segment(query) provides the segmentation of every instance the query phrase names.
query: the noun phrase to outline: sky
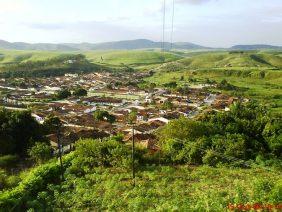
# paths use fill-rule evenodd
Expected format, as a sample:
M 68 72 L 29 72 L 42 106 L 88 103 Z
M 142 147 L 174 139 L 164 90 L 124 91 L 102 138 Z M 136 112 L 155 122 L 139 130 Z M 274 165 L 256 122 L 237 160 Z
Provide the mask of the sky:
M 76 43 L 87 42 L 95 43 L 122 40 L 127 40 L 143 38 L 158 41 L 162 41 L 163 13 L 163 4 L 164 0 L 0 0 L 0 39 L 12 42 L 25 42 L 36 43 L 40 42 L 51 43 L 67 43 L 72 42 Z M 282 45 L 282 0 L 175 0 L 175 9 L 173 39 L 174 42 L 190 42 L 206 46 L 215 47 L 227 47 L 238 44 L 263 44 Z M 172 22 L 172 5 L 173 0 L 166 0 L 165 36 L 165 40 L 169 42 Z

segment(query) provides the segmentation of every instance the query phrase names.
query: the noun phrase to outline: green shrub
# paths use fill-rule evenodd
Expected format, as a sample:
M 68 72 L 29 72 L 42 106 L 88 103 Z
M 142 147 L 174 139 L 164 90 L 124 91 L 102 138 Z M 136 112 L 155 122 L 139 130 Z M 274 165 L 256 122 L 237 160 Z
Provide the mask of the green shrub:
M 56 163 L 53 162 L 39 166 L 30 171 L 24 180 L 16 187 L 11 190 L 8 190 L 0 194 L 0 208 L 7 211 L 14 207 L 14 210 L 22 208 L 28 200 L 36 198 L 36 194 L 40 191 L 44 190 L 49 183 L 55 183 L 59 182 L 60 170 L 60 166 Z
M 3 155 L 5 156 L 1 156 L 0 159 L 0 168 L 9 168 L 14 167 L 16 163 L 17 163 L 19 158 L 18 157 L 17 155 Z
M 222 161 L 222 157 L 221 157 L 214 151 L 210 149 L 211 150 L 207 150 L 202 160 L 203 160 L 203 163 L 214 167 Z
M 30 149 L 29 149 L 28 153 L 32 160 L 33 160 L 37 163 L 40 164 L 48 160 L 52 157 L 52 150 L 51 146 L 45 143 L 42 143 L 38 142 Z
M 71 169 L 82 172 L 82 173 L 86 173 L 93 168 L 99 166 L 106 167 L 119 166 L 124 167 L 128 166 L 130 157 L 130 153 L 128 148 L 124 145 L 117 141 L 113 139 L 98 140 L 88 139 L 84 139 L 86 140 L 81 140 L 76 143 L 75 147 L 76 149 L 74 153 L 75 156 L 73 162 L 72 160 L 72 165 Z
M 6 180 L 7 182 L 7 176 L 8 176 L 5 170 L 0 168 L 0 190 L 5 188 L 7 183 Z

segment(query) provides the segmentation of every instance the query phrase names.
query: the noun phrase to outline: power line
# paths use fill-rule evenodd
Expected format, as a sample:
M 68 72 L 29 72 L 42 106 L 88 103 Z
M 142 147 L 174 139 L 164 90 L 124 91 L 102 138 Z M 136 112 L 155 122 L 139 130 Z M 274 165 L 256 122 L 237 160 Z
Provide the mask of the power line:
M 173 3 L 172 10 L 172 18 L 171 22 L 172 20 L 171 27 L 171 34 L 170 38 L 171 40 L 170 39 L 171 44 L 170 49 L 172 49 L 173 45 L 173 39 L 174 25 L 174 17 L 175 13 L 174 15 L 175 9 L 175 0 L 173 0 L 172 5 Z
M 163 3 L 163 27 L 162 31 L 163 29 L 162 40 L 162 50 L 164 53 L 165 41 L 165 25 L 166 11 L 166 0 L 164 0 Z

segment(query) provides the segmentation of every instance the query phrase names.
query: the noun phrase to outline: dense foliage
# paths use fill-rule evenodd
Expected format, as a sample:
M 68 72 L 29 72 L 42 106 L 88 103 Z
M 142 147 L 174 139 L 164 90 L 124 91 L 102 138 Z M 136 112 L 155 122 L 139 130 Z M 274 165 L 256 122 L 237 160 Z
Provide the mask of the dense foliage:
M 218 211 L 226 210 L 229 204 L 252 204 L 256 203 L 278 205 L 281 201 L 281 175 L 275 172 L 271 172 L 259 169 L 232 169 L 222 168 L 175 166 L 160 166 L 150 165 L 139 167 L 136 177 L 136 187 L 132 186 L 131 174 L 128 168 L 129 156 L 128 148 L 114 138 L 101 141 L 97 140 L 82 140 L 77 143 L 76 150 L 63 158 L 65 180 L 61 181 L 59 163 L 54 160 L 32 169 L 20 183 L 14 188 L 0 192 L 0 208 L 4 210 L 26 210 L 30 209 L 37 210 L 122 210 L 138 211 L 149 210 L 178 210 L 182 211 L 193 210 L 201 211 L 205 210 Z
M 36 142 L 35 145 L 28 150 L 28 154 L 32 160 L 33 160 L 37 163 L 40 164 L 46 161 L 52 157 L 52 150 L 51 146 L 45 143 Z
M 115 116 L 111 115 L 108 111 L 100 110 L 96 110 L 93 115 L 94 119 L 98 121 L 107 121 L 111 123 L 115 122 L 116 119 Z
M 76 88 L 73 92 L 73 95 L 76 96 L 87 96 L 87 90 L 84 89 L 79 87 L 80 88 Z
M 59 91 L 55 94 L 55 98 L 60 100 L 63 99 L 67 98 L 71 96 L 71 92 L 67 89 L 63 89 Z
M 27 149 L 31 147 L 37 141 L 43 140 L 42 128 L 38 122 L 31 116 L 31 112 L 27 111 L 9 111 L 3 108 L 0 108 L 0 154 L 1 155 L 11 154 L 26 155 Z
M 25 210 L 29 209 L 40 210 L 52 210 L 56 209 L 65 210 L 206 210 L 219 211 L 226 210 L 229 204 L 271 204 L 275 206 L 281 202 L 281 172 L 275 172 L 258 168 L 246 169 L 211 168 L 207 167 L 172 166 L 166 165 L 156 166 L 155 163 L 188 163 L 199 164 L 204 163 L 212 165 L 228 162 L 223 155 L 246 159 L 257 157 L 260 155 L 279 158 L 278 149 L 279 145 L 272 145 L 276 148 L 269 148 L 272 141 L 281 136 L 279 120 L 268 117 L 264 109 L 257 105 L 248 104 L 245 109 L 240 105 L 234 105 L 230 112 L 225 114 L 220 113 L 207 115 L 196 121 L 192 121 L 183 117 L 166 125 L 159 133 L 161 144 L 162 154 L 156 153 L 151 153 L 144 149 L 137 148 L 135 152 L 136 186 L 132 187 L 131 173 L 130 169 L 132 164 L 130 147 L 122 142 L 122 137 L 116 136 L 100 140 L 87 139 L 78 141 L 75 146 L 75 151 L 63 157 L 64 181 L 60 177 L 60 169 L 59 162 L 52 160 L 29 171 L 22 181 L 7 182 L 7 173 L 0 170 L 0 181 L 4 186 L 4 190 L 0 194 L 0 208 L 6 210 Z M 50 117 L 50 126 L 55 126 L 57 122 L 55 117 Z M 248 122 L 254 122 L 256 128 L 252 127 Z M 250 145 L 255 151 L 246 148 Z M 255 115 L 250 111 L 256 111 Z M 235 177 L 241 180 L 234 180 Z
M 281 118 L 277 117 L 270 117 L 265 108 L 257 104 L 251 103 L 244 105 L 236 102 L 231 108 L 231 112 L 222 112 L 207 114 L 196 121 L 188 119 L 183 117 L 177 120 L 171 122 L 159 131 L 159 136 L 161 144 L 163 148 L 164 155 L 164 159 L 174 162 L 181 163 L 185 163 L 200 164 L 205 163 L 214 166 L 218 164 L 227 163 L 235 165 L 247 165 L 242 161 L 266 159 L 276 163 L 276 165 L 281 166 L 281 162 L 282 142 L 281 137 L 282 133 L 281 129 Z

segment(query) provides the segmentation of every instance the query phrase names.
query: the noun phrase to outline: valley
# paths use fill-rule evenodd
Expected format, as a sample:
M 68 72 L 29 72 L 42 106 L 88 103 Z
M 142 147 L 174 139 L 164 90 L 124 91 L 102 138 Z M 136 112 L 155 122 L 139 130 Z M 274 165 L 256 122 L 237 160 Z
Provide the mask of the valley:
M 214 51 L 204 50 L 179 50 L 162 52 L 157 49 L 144 50 L 114 50 L 70 52 L 22 50 L 2 50 L 0 65 L 0 118 L 1 126 L 0 143 L 3 147 L 0 152 L 0 208 L 34 209 L 53 208 L 72 210 L 98 209 L 163 210 L 224 210 L 248 204 L 252 207 L 265 207 L 266 203 L 274 208 L 281 208 L 279 191 L 281 182 L 281 123 L 282 101 L 281 91 L 282 77 L 282 65 L 281 52 L 274 50 L 231 51 L 219 50 Z M 115 200 L 115 195 L 120 195 L 122 199 Z M 57 160 L 61 157 L 63 166 Z M 132 175 L 132 166 L 136 173 Z M 135 146 L 133 151 L 132 141 Z

